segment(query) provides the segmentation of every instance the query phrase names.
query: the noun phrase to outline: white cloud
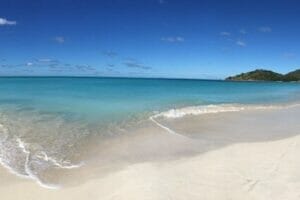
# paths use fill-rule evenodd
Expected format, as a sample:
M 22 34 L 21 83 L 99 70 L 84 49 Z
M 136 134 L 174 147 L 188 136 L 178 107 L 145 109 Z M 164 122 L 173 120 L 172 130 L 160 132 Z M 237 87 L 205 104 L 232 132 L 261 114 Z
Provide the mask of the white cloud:
M 245 29 L 241 29 L 240 28 L 239 33 L 243 34 L 247 34 L 247 31 Z
M 261 26 L 258 30 L 261 32 L 266 33 L 272 32 L 272 29 L 270 27 L 266 26 L 262 27 Z
M 235 43 L 239 46 L 242 47 L 246 47 L 246 43 L 244 41 L 240 40 L 239 40 Z
M 41 59 L 37 59 L 38 62 L 52 62 L 54 60 L 47 58 L 43 58 Z
M 61 44 L 65 42 L 65 38 L 61 36 L 58 36 L 54 38 L 54 41 L 58 42 L 56 43 L 61 43 Z
M 0 18 L 0 26 L 11 25 L 15 25 L 18 23 L 15 21 L 11 21 L 4 18 Z
M 219 33 L 221 34 L 219 35 L 224 36 L 230 36 L 232 34 L 229 32 L 224 31 Z
M 26 66 L 33 66 L 35 64 L 31 62 L 28 62 L 27 61 Z
M 160 4 L 163 4 L 167 2 L 164 0 L 158 0 L 159 5 Z
M 153 68 L 149 66 L 147 66 L 141 63 L 135 59 L 131 58 L 128 59 L 124 61 L 126 62 L 122 63 L 129 68 L 136 68 L 138 69 L 149 70 Z
M 167 42 L 174 43 L 179 42 L 183 42 L 186 40 L 182 37 L 178 36 L 174 37 L 169 37 L 163 38 L 160 40 Z

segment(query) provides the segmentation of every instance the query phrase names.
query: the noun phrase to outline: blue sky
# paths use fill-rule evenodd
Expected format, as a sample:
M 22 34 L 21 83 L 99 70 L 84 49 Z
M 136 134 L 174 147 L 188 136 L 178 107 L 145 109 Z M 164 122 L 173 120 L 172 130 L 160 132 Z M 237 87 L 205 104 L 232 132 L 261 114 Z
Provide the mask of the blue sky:
M 0 75 L 68 75 L 164 77 L 203 78 L 223 78 L 229 75 L 258 68 L 270 69 L 283 73 L 300 68 L 300 2 L 288 0 L 283 1 L 230 0 L 224 1 L 204 0 L 87 0 L 2 0 L 0 8 Z

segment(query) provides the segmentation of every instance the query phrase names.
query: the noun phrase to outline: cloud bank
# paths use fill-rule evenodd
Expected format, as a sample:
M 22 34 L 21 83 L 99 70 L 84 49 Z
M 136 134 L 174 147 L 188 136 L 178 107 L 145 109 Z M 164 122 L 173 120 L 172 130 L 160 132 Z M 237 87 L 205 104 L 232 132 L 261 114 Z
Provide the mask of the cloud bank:
M 65 38 L 61 36 L 58 36 L 54 38 L 54 41 L 61 44 L 65 42 Z
M 242 47 L 246 47 L 246 43 L 244 41 L 240 40 L 239 40 L 235 43 L 239 46 Z
M 177 36 L 173 37 L 165 37 L 160 39 L 163 41 L 173 43 L 178 43 L 183 42 L 186 40 L 182 37 L 180 36 Z
M 129 68 L 134 68 L 146 70 L 150 70 L 152 68 L 150 67 L 140 63 L 137 61 L 133 59 L 129 59 L 123 63 L 125 65 Z
M 4 18 L 0 18 L 0 26 L 11 25 L 15 25 L 18 23 L 15 21 L 11 21 Z
M 232 34 L 229 32 L 224 31 L 219 33 L 221 34 L 219 35 L 224 36 L 230 36 Z

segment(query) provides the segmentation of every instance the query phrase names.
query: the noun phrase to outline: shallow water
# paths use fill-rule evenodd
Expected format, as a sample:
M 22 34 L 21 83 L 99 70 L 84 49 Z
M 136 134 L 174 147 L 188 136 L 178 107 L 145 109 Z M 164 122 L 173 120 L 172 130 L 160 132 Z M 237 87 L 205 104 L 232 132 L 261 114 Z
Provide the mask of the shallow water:
M 176 118 L 191 115 L 225 112 L 235 112 L 247 109 L 266 109 L 275 104 L 288 104 L 299 101 L 300 83 L 244 82 L 205 81 L 199 80 L 153 79 L 101 78 L 25 78 L 0 78 L 0 162 L 17 175 L 33 179 L 43 186 L 50 187 L 56 187 L 49 176 L 51 170 L 72 170 L 84 166 L 88 148 L 85 147 L 108 138 L 116 137 L 126 134 L 130 134 L 129 130 L 140 122 L 149 120 L 168 131 L 173 131 L 159 123 L 159 117 Z

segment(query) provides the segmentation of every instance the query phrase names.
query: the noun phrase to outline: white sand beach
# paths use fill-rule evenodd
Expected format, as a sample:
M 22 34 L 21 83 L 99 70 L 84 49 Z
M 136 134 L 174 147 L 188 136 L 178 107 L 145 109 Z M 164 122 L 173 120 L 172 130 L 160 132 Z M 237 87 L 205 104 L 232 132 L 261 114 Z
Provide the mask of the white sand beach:
M 0 200 L 300 200 L 300 48 L 298 44 L 300 32 L 300 1 L 242 0 L 222 1 L 194 0 L 0 0 Z
M 183 136 L 168 133 L 158 126 L 150 128 L 137 130 L 143 133 L 117 141 L 104 151 L 99 153 L 99 159 L 102 154 L 111 155 L 110 159 L 100 159 L 94 163 L 92 167 L 86 167 L 75 180 L 76 184 L 53 190 L 43 188 L 31 180 L 22 179 L 10 173 L 4 168 L 0 168 L 0 187 L 1 199 L 10 200 L 22 200 L 26 199 L 35 200 L 74 200 L 90 199 L 109 200 L 132 199 L 163 200 L 167 199 L 182 200 L 264 200 L 268 199 L 277 200 L 300 200 L 300 125 L 299 121 L 300 113 L 300 106 L 282 109 L 268 110 L 243 111 L 231 113 L 213 114 L 189 117 L 175 121 L 165 122 L 170 128 Z M 101 170 L 101 162 L 107 162 L 107 167 L 115 170 Z M 123 160 L 125 164 L 121 167 L 115 167 L 119 164 L 118 159 Z M 83 178 L 84 174 L 89 174 L 87 178 Z

